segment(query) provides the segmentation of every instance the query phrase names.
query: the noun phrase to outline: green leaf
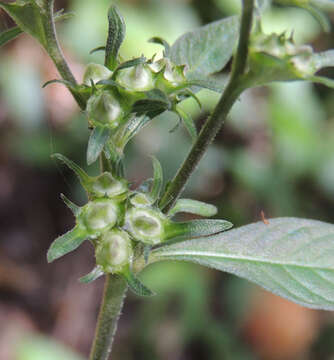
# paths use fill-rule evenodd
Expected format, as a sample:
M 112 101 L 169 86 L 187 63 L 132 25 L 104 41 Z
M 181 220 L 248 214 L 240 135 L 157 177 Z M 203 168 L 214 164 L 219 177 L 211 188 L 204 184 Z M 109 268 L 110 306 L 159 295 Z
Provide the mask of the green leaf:
M 171 216 L 171 217 L 180 212 L 192 213 L 193 214 L 199 215 L 205 217 L 210 217 L 216 215 L 217 211 L 217 208 L 213 205 L 205 203 L 200 201 L 189 199 L 178 199 L 173 208 L 169 211 L 168 215 Z
M 140 56 L 142 57 L 135 58 L 124 62 L 117 66 L 117 67 L 113 73 L 112 77 L 113 81 L 115 79 L 117 74 L 120 70 L 124 69 L 138 65 L 143 64 L 147 62 L 147 60 L 144 56 Z
M 130 269 L 127 269 L 122 273 L 126 280 L 130 288 L 136 295 L 148 297 L 149 296 L 153 296 L 156 294 L 148 288 L 134 275 Z
M 192 78 L 196 75 L 203 77 L 222 70 L 231 57 L 238 38 L 239 28 L 239 19 L 235 15 L 209 24 L 187 33 L 183 35 L 171 46 L 170 57 L 173 62 L 178 65 L 187 65 L 188 71 L 186 76 Z
M 88 53 L 91 54 L 92 54 L 99 51 L 105 51 L 106 49 L 106 47 L 104 46 L 100 46 L 98 47 L 97 47 L 93 49 Z
M 116 6 L 112 5 L 109 9 L 108 14 L 108 20 L 109 24 L 108 35 L 106 46 L 105 61 L 105 66 L 113 70 L 117 67 L 118 63 L 118 55 L 119 49 L 124 39 L 125 35 L 126 28 L 125 24 L 124 19 L 118 10 Z
M 91 134 L 88 142 L 87 153 L 87 164 L 90 165 L 95 162 L 101 153 L 110 136 L 110 130 L 108 127 L 100 126 L 96 126 L 93 130 Z
M 80 182 L 85 189 L 87 189 L 89 184 L 90 184 L 91 180 L 88 174 L 80 167 L 72 161 L 63 155 L 58 153 L 51 155 L 52 158 L 57 158 L 55 159 L 59 160 L 69 167 L 78 177 L 80 181 Z
M 22 31 L 26 32 L 35 38 L 47 49 L 48 45 L 47 41 L 47 37 L 45 29 L 45 25 L 48 20 L 48 4 L 46 0 L 39 1 L 31 0 L 27 0 L 23 2 L 6 3 L 0 2 L 0 6 L 10 15 Z
M 72 202 L 63 194 L 60 194 L 61 198 L 67 206 L 72 212 L 75 216 L 79 215 L 81 208 Z
M 168 223 L 165 227 L 165 241 L 170 240 L 179 242 L 182 239 L 186 239 L 203 236 L 207 236 L 219 233 L 229 229 L 234 225 L 228 221 L 222 220 L 204 219 L 202 220 L 195 220 L 184 222 L 172 222 Z
M 153 203 L 157 201 L 160 195 L 163 183 L 163 173 L 161 165 L 159 161 L 153 156 L 152 157 L 154 174 L 153 177 L 153 182 L 152 187 L 150 193 L 150 198 L 152 199 Z
M 182 108 L 177 107 L 176 110 L 176 112 L 179 116 L 186 128 L 188 132 L 192 139 L 193 144 L 197 139 L 197 130 L 194 122 L 191 116 L 190 116 L 181 109 Z
M 94 281 L 103 275 L 105 274 L 100 266 L 96 266 L 91 272 L 84 276 L 79 279 L 79 282 L 84 283 L 89 283 Z
M 0 47 L 4 45 L 8 42 L 14 39 L 19 35 L 23 33 L 23 31 L 20 27 L 16 26 L 13 27 L 0 33 Z M 57 22 L 63 20 L 70 19 L 73 15 L 73 13 L 63 13 L 63 9 L 54 14 L 54 21 Z M 1 4 L 0 2 L 0 6 L 1 8 Z
M 332 79 L 320 76 L 311 76 L 307 79 L 315 83 L 318 83 L 326 86 L 332 88 L 334 88 L 334 80 Z
M 193 79 L 189 79 L 185 84 L 185 86 L 193 86 L 201 88 L 205 88 L 216 92 L 221 93 L 223 92 L 225 88 L 227 83 L 227 79 L 225 77 L 222 81 L 221 79 L 216 79 L 212 77 L 200 78 L 197 75 L 197 78 Z
M 87 239 L 87 235 L 85 231 L 77 226 L 71 230 L 63 235 L 59 237 L 53 242 L 48 251 L 47 255 L 47 259 L 49 263 L 76 249 Z
M 189 261 L 237 275 L 253 282 L 276 294 L 305 306 L 319 309 L 334 310 L 334 225 L 318 221 L 294 218 L 269 219 L 268 225 L 262 222 L 255 223 L 221 234 L 180 243 L 154 250 L 151 254 L 150 261 L 168 260 L 182 260 Z
M 18 27 L 16 26 L 1 32 L 0 35 L 0 47 L 4 45 L 8 42 L 12 40 L 22 33 L 24 32 Z
M 323 68 L 328 67 L 333 67 L 334 65 L 334 50 L 328 50 L 326 51 L 312 54 L 312 62 L 315 67 L 317 71 Z
M 161 45 L 165 48 L 164 53 L 164 57 L 169 57 L 170 55 L 170 46 L 168 42 L 162 38 L 160 37 L 152 37 L 152 38 L 148 40 L 148 42 L 157 44 Z
M 132 112 L 135 113 L 140 116 L 145 114 L 149 117 L 151 118 L 155 117 L 158 112 L 158 114 L 162 112 L 163 112 L 168 109 L 168 104 L 166 104 L 166 102 L 160 100 L 150 99 L 142 99 L 144 100 L 139 100 L 134 103 L 132 107 Z

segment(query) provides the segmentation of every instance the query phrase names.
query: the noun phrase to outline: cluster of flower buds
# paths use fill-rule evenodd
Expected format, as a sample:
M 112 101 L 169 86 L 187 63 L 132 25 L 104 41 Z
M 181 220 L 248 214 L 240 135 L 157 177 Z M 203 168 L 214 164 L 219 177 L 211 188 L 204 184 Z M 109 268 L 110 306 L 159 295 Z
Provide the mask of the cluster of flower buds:
M 314 53 L 312 47 L 307 45 L 296 45 L 291 35 L 287 37 L 286 33 L 265 35 L 260 28 L 252 35 L 249 49 L 248 64 L 248 71 L 245 76 L 243 86 L 248 87 L 263 85 L 275 81 L 283 81 L 306 80 L 324 84 L 330 87 L 334 87 L 334 82 L 330 79 L 315 75 L 316 72 L 325 67 L 333 65 L 334 59 L 334 54 L 331 50 L 320 53 Z
M 63 162 L 75 172 L 87 193 L 88 203 L 81 207 L 74 204 L 62 194 L 62 199 L 75 215 L 76 223 L 73 229 L 55 240 L 48 251 L 48 261 L 50 262 L 76 249 L 81 243 L 87 239 L 91 241 L 95 249 L 96 266 L 92 272 L 81 279 L 82 282 L 89 282 L 106 273 L 116 273 L 124 276 L 133 290 L 141 295 L 148 295 L 153 294 L 136 277 L 132 270 L 134 260 L 135 248 L 143 249 L 140 256 L 145 256 L 146 262 L 153 246 L 162 246 L 165 241 L 169 243 L 220 232 L 230 228 L 232 224 L 223 220 L 195 220 L 184 222 L 176 222 L 171 219 L 177 212 L 188 212 L 203 216 L 213 216 L 216 212 L 216 208 L 212 205 L 189 199 L 180 199 L 167 215 L 158 208 L 158 201 L 163 182 L 161 164 L 153 157 L 154 177 L 135 190 L 130 190 L 127 180 L 117 177 L 108 171 L 96 177 L 91 177 L 82 169 L 70 160 L 58 153 L 53 156 Z

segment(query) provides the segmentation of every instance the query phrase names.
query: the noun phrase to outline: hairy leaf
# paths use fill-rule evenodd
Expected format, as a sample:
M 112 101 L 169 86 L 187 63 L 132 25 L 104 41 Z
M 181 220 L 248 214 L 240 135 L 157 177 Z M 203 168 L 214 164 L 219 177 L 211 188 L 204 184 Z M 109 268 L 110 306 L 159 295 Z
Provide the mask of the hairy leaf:
M 71 230 L 63 235 L 59 237 L 53 242 L 48 251 L 47 255 L 47 259 L 49 263 L 76 249 L 87 239 L 87 235 L 84 230 L 76 226 Z
M 152 187 L 150 192 L 150 196 L 153 202 L 155 202 L 159 197 L 162 188 L 163 182 L 163 173 L 161 165 L 159 161 L 153 156 L 152 155 L 153 164 L 153 168 L 154 172 L 153 181 Z
M 110 129 L 106 127 L 102 126 L 96 126 L 93 130 L 91 134 L 88 142 L 87 153 L 87 164 L 90 165 L 95 162 L 101 153 L 110 136 Z
M 217 208 L 213 205 L 205 203 L 200 201 L 189 199 L 178 199 L 173 208 L 169 211 L 168 215 L 173 216 L 179 212 L 183 212 L 190 213 L 206 217 L 210 217 L 215 215 L 217 212 Z
M 255 223 L 214 236 L 187 241 L 164 247 L 155 250 L 151 253 L 150 261 L 169 260 L 184 260 L 193 262 L 237 275 L 253 282 L 276 294 L 308 307 L 320 309 L 334 310 L 334 225 L 318 221 L 294 218 L 278 218 L 270 219 L 268 224 L 261 222 Z
M 187 33 L 181 36 L 172 46 L 170 50 L 170 57 L 173 62 L 179 65 L 188 65 L 187 77 L 193 78 L 197 75 L 202 77 L 219 71 L 225 66 L 231 57 L 238 38 L 239 24 L 238 17 L 232 16 L 209 24 Z
M 194 121 L 190 115 L 189 115 L 180 108 L 178 107 L 176 110 L 176 111 L 180 118 L 183 122 L 184 125 L 192 139 L 193 143 L 197 140 L 197 130 Z
M 126 26 L 125 25 L 124 19 L 117 9 L 116 6 L 112 5 L 109 10 L 108 13 L 109 28 L 107 41 L 105 49 L 106 53 L 105 54 L 105 66 L 113 70 L 117 67 L 118 63 L 118 55 L 119 49 L 124 39 L 125 35 Z
M 229 229 L 234 225 L 228 221 L 222 220 L 204 219 L 202 220 L 195 220 L 184 222 L 172 222 L 165 227 L 165 240 L 179 241 L 182 239 L 186 239 L 203 236 L 208 236 L 214 234 L 216 234 Z

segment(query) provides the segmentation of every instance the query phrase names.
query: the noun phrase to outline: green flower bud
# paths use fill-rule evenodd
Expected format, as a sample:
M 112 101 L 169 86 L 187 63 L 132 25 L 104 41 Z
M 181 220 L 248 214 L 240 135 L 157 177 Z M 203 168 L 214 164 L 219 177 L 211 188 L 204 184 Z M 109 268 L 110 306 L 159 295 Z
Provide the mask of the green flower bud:
M 120 213 L 119 205 L 115 201 L 102 199 L 92 201 L 85 205 L 82 215 L 82 220 L 85 226 L 89 232 L 98 232 L 102 230 L 109 229 L 116 225 L 119 213 Z
M 152 204 L 152 200 L 145 194 L 141 193 L 136 193 L 135 195 L 130 198 L 130 203 L 135 207 L 142 207 L 149 206 Z
M 91 63 L 87 65 L 83 78 L 83 84 L 90 86 L 91 86 L 91 79 L 94 83 L 94 84 L 101 80 L 109 79 L 112 75 L 112 71 L 109 70 L 109 69 L 102 65 L 93 63 Z
M 151 70 L 156 73 L 158 73 L 157 81 L 156 86 L 163 91 L 168 93 L 175 90 L 175 88 L 186 82 L 186 79 L 184 73 L 184 66 L 178 66 L 174 64 L 167 58 L 163 58 L 149 65 Z
M 164 237 L 164 226 L 168 219 L 160 212 L 156 210 L 150 208 L 142 207 L 137 208 L 132 208 L 126 212 L 125 221 L 125 227 L 136 240 L 152 245 L 158 244 L 163 241 Z
M 124 112 L 120 103 L 114 95 L 109 91 L 99 91 L 90 97 L 87 104 L 87 112 L 89 120 L 93 123 L 97 123 L 108 124 L 112 128 L 117 128 L 120 124 L 123 118 Z
M 96 248 L 96 259 L 97 265 L 101 266 L 104 272 L 109 273 L 113 273 L 122 272 L 125 266 L 131 264 L 133 256 L 132 244 L 129 235 L 125 231 L 119 230 L 113 230 L 104 234 L 99 240 L 98 244 Z
M 154 89 L 154 81 L 152 73 L 148 66 L 145 64 L 140 64 L 133 67 L 127 68 L 120 70 L 117 76 L 117 82 L 128 90 L 133 91 L 148 91 Z
M 126 182 L 124 179 L 120 180 L 115 179 L 110 172 L 105 172 L 99 176 L 95 180 L 92 185 L 92 193 L 97 197 L 107 197 L 111 198 L 123 194 L 128 191 L 128 187 Z
M 311 47 L 306 45 L 299 46 L 294 43 L 291 37 L 287 38 L 284 33 L 280 35 L 276 34 L 267 35 L 260 33 L 252 37 L 249 55 L 249 77 L 251 85 L 259 85 L 275 81 L 287 81 L 307 78 L 308 76 L 313 75 L 316 69 L 313 59 L 313 51 Z

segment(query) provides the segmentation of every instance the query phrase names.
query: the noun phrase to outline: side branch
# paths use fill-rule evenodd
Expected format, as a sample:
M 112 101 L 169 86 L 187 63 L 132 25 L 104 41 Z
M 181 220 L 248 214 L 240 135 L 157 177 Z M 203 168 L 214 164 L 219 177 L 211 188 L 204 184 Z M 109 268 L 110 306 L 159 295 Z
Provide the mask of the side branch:
M 192 147 L 187 157 L 181 166 L 173 179 L 167 188 L 165 193 L 161 199 L 160 206 L 166 214 L 169 211 L 182 192 L 191 175 L 194 171 L 205 152 L 216 136 L 223 124 L 231 108 L 240 95 L 243 90 L 241 78 L 245 71 L 247 61 L 249 40 L 252 24 L 254 5 L 254 0 L 243 0 L 243 6 L 241 22 L 240 34 L 237 52 L 234 58 L 230 80 L 225 90 L 212 114 L 203 126 L 196 141 Z

